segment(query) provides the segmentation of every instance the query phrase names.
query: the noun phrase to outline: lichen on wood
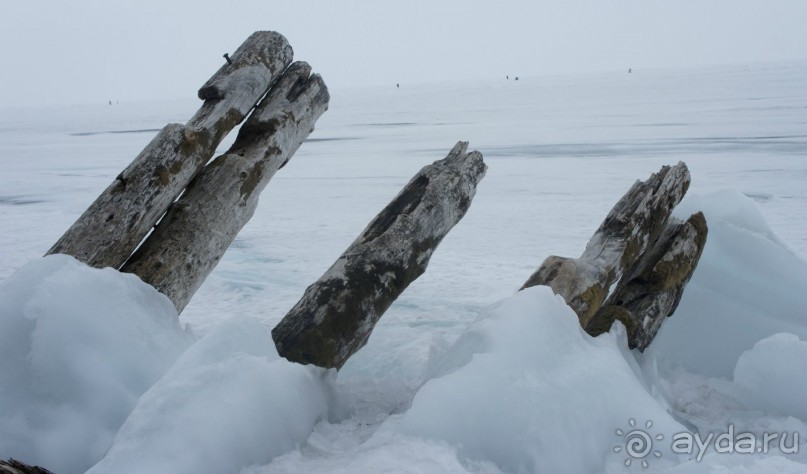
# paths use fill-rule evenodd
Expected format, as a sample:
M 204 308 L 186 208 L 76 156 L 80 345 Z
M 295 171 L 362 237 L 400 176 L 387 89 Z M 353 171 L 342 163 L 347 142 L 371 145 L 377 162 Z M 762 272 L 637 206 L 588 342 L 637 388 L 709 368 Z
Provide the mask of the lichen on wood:
M 665 319 L 674 313 L 704 249 L 708 231 L 704 215 L 699 211 L 683 222 L 674 218 L 670 219 L 660 237 L 651 250 L 644 254 L 633 270 L 631 275 L 624 279 L 594 316 L 586 328 L 587 332 L 595 336 L 607 331 L 616 320 L 621 321 L 627 329 L 629 348 L 644 351 L 652 341 Z
M 643 182 L 637 181 L 612 209 L 589 242 L 580 258 L 574 259 L 550 256 L 527 281 L 522 288 L 538 285 L 550 286 L 556 294 L 560 294 L 577 313 L 584 328 L 608 296 L 610 287 L 619 280 L 658 237 L 674 207 L 680 202 L 689 186 L 690 178 L 688 170 L 683 162 L 672 167 L 666 166 Z
M 136 158 L 88 208 L 46 254 L 62 253 L 70 255 L 91 266 L 119 268 L 200 170 L 211 158 L 222 139 L 245 118 L 271 85 L 292 60 L 292 50 L 283 36 L 274 32 L 256 32 L 247 39 L 232 56 L 232 64 L 226 64 L 200 89 L 199 96 L 205 101 L 200 109 L 185 125 L 173 124 L 166 126 Z
M 171 299 L 178 311 L 182 310 L 218 262 L 243 226 L 250 220 L 257 206 L 260 193 L 279 168 L 286 164 L 313 129 L 316 121 L 328 108 L 329 96 L 327 88 L 319 75 L 311 75 L 311 67 L 303 62 L 296 62 L 287 69 L 250 116 L 241 128 L 234 143 L 226 153 L 216 158 L 202 170 L 190 184 L 180 199 L 174 203 L 154 231 L 120 270 L 135 274 Z
M 466 213 L 475 194 L 476 187 L 487 171 L 480 152 L 467 152 L 467 142 L 459 142 L 445 158 L 423 168 L 376 217 L 318 281 L 307 288 L 302 298 L 271 332 L 280 355 L 295 362 L 329 368 L 341 368 L 351 355 L 365 345 L 376 323 L 397 297 L 426 270 L 430 257 L 445 236 Z
M 707 233 L 706 221 L 701 213 L 695 214 L 683 223 L 670 217 L 674 208 L 681 200 L 688 189 L 690 181 L 688 169 L 683 162 L 671 167 L 665 166 L 645 182 L 637 181 L 612 209 L 589 242 L 581 257 L 575 259 L 555 256 L 549 256 L 521 288 L 543 285 L 551 287 L 555 293 L 561 295 L 578 316 L 581 326 L 590 334 L 595 336 L 609 330 L 614 321 L 621 320 L 627 327 L 630 347 L 643 350 L 651 342 L 663 320 L 674 312 L 686 284 L 694 271 L 704 246 Z

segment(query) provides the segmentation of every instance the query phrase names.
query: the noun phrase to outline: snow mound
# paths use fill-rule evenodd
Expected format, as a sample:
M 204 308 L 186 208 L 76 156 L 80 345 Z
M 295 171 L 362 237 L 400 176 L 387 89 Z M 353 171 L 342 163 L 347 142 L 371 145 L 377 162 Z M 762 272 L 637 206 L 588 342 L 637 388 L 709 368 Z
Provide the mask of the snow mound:
M 675 314 L 663 324 L 657 336 L 645 354 L 656 360 L 663 369 L 682 368 L 690 372 L 731 379 L 738 358 L 760 340 L 780 332 L 791 333 L 807 341 L 807 264 L 777 238 L 766 223 L 757 206 L 751 199 L 735 191 L 724 191 L 702 196 L 690 195 L 674 210 L 679 218 L 700 210 L 704 211 L 709 231 L 704 252 Z
M 672 436 L 682 433 L 718 434 L 730 427 L 738 433 L 807 433 L 807 379 L 797 369 L 807 355 L 807 266 L 772 233 L 753 202 L 736 192 L 688 197 L 675 213 L 682 217 L 703 209 L 710 229 L 704 253 L 675 315 L 667 320 L 646 354 L 628 352 L 624 328 L 618 324 L 609 332 L 593 339 L 582 330 L 573 311 L 546 286 L 527 289 L 489 308 L 451 344 L 435 344 L 429 360 L 410 367 L 380 353 L 389 348 L 366 345 L 362 363 L 336 377 L 332 372 L 291 363 L 278 356 L 267 327 L 256 320 L 230 317 L 195 342 L 180 328 L 171 302 L 134 276 L 90 268 L 66 256 L 50 256 L 24 266 L 0 287 L 0 457 L 12 456 L 64 473 L 171 473 L 400 472 L 625 472 L 627 460 L 638 473 L 642 459 L 650 462 L 646 472 L 802 472 L 807 452 L 721 453 L 710 447 L 702 459 L 672 450 Z M 645 459 L 628 455 L 628 434 L 637 429 L 652 437 L 652 448 Z M 407 383 L 387 383 L 397 375 Z
M 109 269 L 93 269 L 68 256 L 53 255 L 32 262 L 22 267 L 0 286 L 0 454 L 0 458 L 14 457 L 66 474 L 83 472 L 98 460 L 109 447 L 114 436 L 142 394 L 163 375 L 190 343 L 191 339 L 178 325 L 176 311 L 169 300 L 134 276 Z
M 734 383 L 746 390 L 745 395 L 741 397 L 749 409 L 756 409 L 764 412 L 796 417 L 807 422 L 807 378 L 804 374 L 801 362 L 807 360 L 807 343 L 793 334 L 779 333 L 762 340 L 755 344 L 752 349 L 743 353 L 740 357 L 734 371 Z
M 368 430 L 350 420 L 318 424 L 305 445 L 263 466 L 248 469 L 249 474 L 300 472 L 390 472 L 674 472 L 679 473 L 768 472 L 803 472 L 807 454 L 782 454 L 774 446 L 769 454 L 718 454 L 712 445 L 702 452 L 672 453 L 672 438 L 678 434 L 720 435 L 732 427 L 739 433 L 789 433 L 788 444 L 796 433 L 806 433 L 805 412 L 798 404 L 807 394 L 807 388 L 791 362 L 804 359 L 807 343 L 798 337 L 807 330 L 804 294 L 807 266 L 773 235 L 753 202 L 736 192 L 724 192 L 688 198 L 676 212 L 680 218 L 703 209 L 710 229 L 706 249 L 678 310 L 663 326 L 660 334 L 644 355 L 627 351 L 624 330 L 619 324 L 608 333 L 593 339 L 581 330 L 574 314 L 548 287 L 533 287 L 493 306 L 426 370 L 427 381 L 417 390 L 409 409 L 396 410 L 373 435 L 362 435 Z M 627 455 L 627 432 L 638 428 L 653 437 L 653 453 L 642 459 Z M 794 334 L 774 335 L 785 330 Z M 407 455 L 412 462 L 400 462 Z
M 409 411 L 404 414 L 399 429 L 407 434 L 439 439 L 459 447 L 459 454 L 463 459 L 492 461 L 505 472 L 595 472 L 601 470 L 607 457 L 622 440 L 614 431 L 619 428 L 630 429 L 629 420 L 652 421 L 653 432 L 670 433 L 684 430 L 647 392 L 620 349 L 626 342 L 623 327 L 595 339 L 583 332 L 573 311 L 547 287 L 534 287 L 522 291 L 495 307 L 490 315 L 474 324 L 458 341 L 446 357 L 450 363 L 437 371 L 449 371 L 464 360 L 469 361 L 452 372 L 429 381 L 418 392 Z M 667 451 L 667 459 L 674 457 Z
M 363 443 L 355 445 L 349 450 L 331 446 L 318 439 L 314 439 L 309 442 L 311 453 L 304 454 L 299 451 L 294 451 L 277 458 L 269 466 L 255 466 L 242 470 L 240 474 L 291 474 L 304 473 L 351 474 L 355 473 L 392 474 L 418 474 L 429 473 L 452 474 L 501 474 L 500 470 L 490 463 L 480 462 L 468 464 L 459 462 L 455 448 L 444 443 L 406 435 L 388 430 L 382 430 Z M 350 433 L 336 429 L 334 433 L 328 434 L 339 436 L 341 440 L 350 439 Z M 320 431 L 334 429 L 333 425 L 320 426 Z M 316 438 L 320 433 L 315 432 L 311 438 Z
M 88 472 L 117 474 L 151 472 L 192 473 L 218 473 L 237 472 L 243 467 L 266 462 L 305 441 L 327 408 L 328 380 L 324 371 L 289 362 L 279 357 L 266 326 L 249 319 L 233 319 L 219 325 L 182 355 L 172 369 L 144 395 L 122 428 L 105 458 Z

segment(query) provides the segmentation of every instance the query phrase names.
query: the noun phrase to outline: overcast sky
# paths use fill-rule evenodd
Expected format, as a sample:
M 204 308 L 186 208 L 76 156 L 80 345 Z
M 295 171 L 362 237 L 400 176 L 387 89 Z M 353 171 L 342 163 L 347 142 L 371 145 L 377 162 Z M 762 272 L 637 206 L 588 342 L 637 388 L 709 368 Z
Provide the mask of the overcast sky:
M 193 97 L 201 84 L 221 65 L 223 52 L 232 52 L 254 30 L 276 30 L 287 36 L 295 51 L 295 59 L 307 60 L 333 89 L 352 85 L 408 83 L 577 72 L 705 65 L 807 57 L 807 0 L 448 0 L 345 1 L 331 0 L 193 1 L 149 0 L 139 1 L 97 0 L 0 0 L 0 48 L 0 106 L 32 104 L 96 102 Z

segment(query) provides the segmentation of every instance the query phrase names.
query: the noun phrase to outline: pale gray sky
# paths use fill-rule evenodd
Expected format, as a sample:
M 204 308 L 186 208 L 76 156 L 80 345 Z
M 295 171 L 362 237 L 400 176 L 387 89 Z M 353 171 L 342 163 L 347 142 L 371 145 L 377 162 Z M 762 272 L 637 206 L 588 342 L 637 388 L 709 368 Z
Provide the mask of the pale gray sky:
M 193 97 L 201 84 L 221 65 L 223 52 L 231 52 L 254 30 L 276 30 L 287 36 L 295 51 L 295 59 L 307 60 L 332 88 L 354 85 L 407 83 L 592 71 L 687 66 L 807 57 L 807 0 L 447 0 L 346 0 L 179 1 L 165 0 L 122 1 L 118 0 L 3 0 L 0 18 L 0 106 L 31 104 L 98 102 Z

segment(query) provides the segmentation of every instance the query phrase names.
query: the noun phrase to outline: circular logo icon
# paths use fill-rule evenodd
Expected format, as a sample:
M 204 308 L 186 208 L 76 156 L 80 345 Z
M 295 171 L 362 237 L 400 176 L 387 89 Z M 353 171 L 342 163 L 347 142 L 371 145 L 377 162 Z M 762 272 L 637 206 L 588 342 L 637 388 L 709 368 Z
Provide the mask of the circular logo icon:
M 640 460 L 643 468 L 649 467 L 648 456 L 652 453 L 653 457 L 660 458 L 661 452 L 653 449 L 654 440 L 663 440 L 663 434 L 658 434 L 654 437 L 650 435 L 649 430 L 653 427 L 653 422 L 649 420 L 645 423 L 644 428 L 637 428 L 635 419 L 631 418 L 628 423 L 630 428 L 624 429 L 616 429 L 614 433 L 622 439 L 622 443 L 613 448 L 614 452 L 619 453 L 623 451 L 627 454 L 624 464 L 627 466 L 631 466 L 634 460 Z

